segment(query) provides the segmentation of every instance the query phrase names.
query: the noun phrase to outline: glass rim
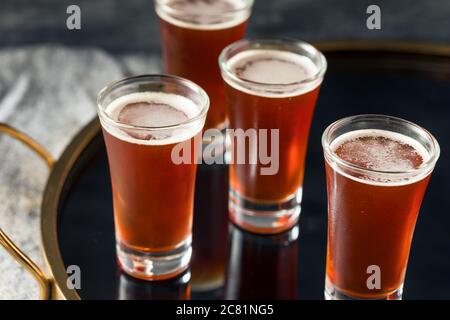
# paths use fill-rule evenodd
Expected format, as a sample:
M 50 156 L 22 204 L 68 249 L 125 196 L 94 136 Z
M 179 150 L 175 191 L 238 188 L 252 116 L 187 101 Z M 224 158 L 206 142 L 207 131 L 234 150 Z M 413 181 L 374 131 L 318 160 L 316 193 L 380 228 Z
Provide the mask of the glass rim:
M 435 165 L 440 155 L 440 148 L 439 144 L 433 135 L 426 129 L 408 120 L 397 117 L 381 114 L 362 114 L 346 117 L 338 120 L 330 124 L 324 131 L 321 139 L 322 145 L 325 155 L 331 158 L 336 163 L 351 170 L 354 170 L 367 173 L 377 174 L 391 176 L 408 175 L 417 175 L 427 171 L 431 172 Z M 432 148 L 429 159 L 421 164 L 418 168 L 410 169 L 402 171 L 393 171 L 379 170 L 362 167 L 342 159 L 331 150 L 331 144 L 328 138 L 328 136 L 331 130 L 346 122 L 360 119 L 374 119 L 385 120 L 387 119 L 403 123 L 413 127 L 425 135 L 426 138 L 431 142 Z
M 282 88 L 296 86 L 301 86 L 309 84 L 319 80 L 323 78 L 327 69 L 327 61 L 323 53 L 311 44 L 304 41 L 285 37 L 262 37 L 264 38 L 242 39 L 237 41 L 229 45 L 223 49 L 219 56 L 219 65 L 221 72 L 235 82 L 250 85 L 269 88 Z M 228 64 L 229 58 L 227 56 L 240 47 L 248 46 L 247 45 L 254 48 L 248 48 L 243 50 L 256 49 L 263 49 L 264 46 L 273 45 L 290 45 L 313 53 L 319 57 L 318 71 L 315 74 L 300 81 L 288 83 L 268 83 L 250 80 L 238 76 L 229 68 Z M 279 51 L 286 51 L 295 53 L 296 52 L 287 49 Z
M 234 8 L 229 10 L 225 10 L 220 13 L 193 13 L 189 15 L 191 15 L 195 16 L 212 17 L 219 17 L 225 15 L 238 13 L 247 11 L 251 8 L 254 2 L 254 0 L 240 0 L 243 4 L 243 6 L 238 8 Z M 154 0 L 155 6 L 162 8 L 167 14 L 172 15 L 170 14 L 177 15 L 185 15 L 186 13 L 185 11 L 177 9 L 175 9 L 168 5 L 169 0 Z
M 203 88 L 190 80 L 177 76 L 165 74 L 148 74 L 144 75 L 132 76 L 110 82 L 100 90 L 97 96 L 97 111 L 101 120 L 106 120 L 111 124 L 125 129 L 153 131 L 172 129 L 176 129 L 188 125 L 205 117 L 209 108 L 210 102 L 209 97 Z M 158 78 L 160 83 L 164 83 L 164 80 L 171 80 L 175 82 L 179 82 L 180 85 L 187 87 L 198 93 L 201 98 L 200 112 L 195 116 L 179 123 L 162 126 L 151 126 L 133 125 L 116 120 L 110 117 L 105 111 L 105 107 L 102 102 L 106 95 L 116 88 L 125 85 L 137 82 L 148 83 L 153 82 L 155 83 Z

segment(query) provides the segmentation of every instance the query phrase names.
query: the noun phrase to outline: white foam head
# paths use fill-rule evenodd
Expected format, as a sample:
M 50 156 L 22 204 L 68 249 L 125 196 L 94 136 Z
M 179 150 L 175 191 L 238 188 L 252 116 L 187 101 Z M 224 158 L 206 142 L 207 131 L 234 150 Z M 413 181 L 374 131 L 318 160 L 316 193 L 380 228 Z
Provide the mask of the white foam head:
M 230 28 L 242 23 L 247 20 L 250 14 L 251 5 L 248 0 L 160 0 L 156 2 L 156 12 L 160 18 L 172 24 L 182 27 L 192 29 L 213 30 Z
M 102 121 L 102 126 L 112 135 L 122 140 L 132 143 L 150 145 L 163 145 L 181 142 L 191 138 L 201 131 L 203 125 L 203 121 L 197 121 L 175 128 L 170 128 L 164 129 L 160 127 L 175 126 L 195 117 L 201 112 L 200 107 L 191 100 L 185 97 L 176 94 L 157 92 L 138 92 L 122 96 L 112 101 L 104 110 L 109 119 L 118 123 L 117 125 L 111 124 L 106 121 Z M 120 124 L 124 124 L 132 126 L 149 128 L 147 129 L 129 129 L 121 127 Z
M 421 143 L 414 139 L 403 134 L 386 130 L 374 129 L 364 129 L 348 132 L 338 137 L 331 143 L 330 148 L 335 155 L 339 147 L 347 145 L 347 151 L 351 152 L 355 161 L 363 162 L 368 169 L 372 170 L 396 173 L 397 172 L 405 172 L 416 169 L 411 161 L 402 156 L 399 146 L 403 146 L 412 147 L 413 151 L 409 150 L 409 154 L 414 153 L 421 157 L 421 165 L 430 159 L 430 154 Z M 374 174 L 373 177 L 370 173 L 365 177 L 354 177 L 336 167 L 340 173 L 354 180 L 367 184 L 390 186 L 409 184 L 424 178 L 424 175 L 419 173 L 411 178 L 406 178 L 400 174 L 398 179 L 391 175 L 384 177 L 380 174 Z M 366 137 L 384 138 L 383 144 L 374 140 L 370 141 L 361 141 L 360 139 Z M 348 142 L 352 142 L 349 146 Z
M 227 69 L 238 78 L 244 81 L 249 81 L 257 83 L 253 85 L 250 83 L 243 84 L 229 79 L 225 74 L 224 78 L 227 83 L 237 89 L 253 95 L 272 97 L 285 97 L 294 96 L 306 93 L 314 89 L 321 84 L 322 79 L 318 79 L 309 83 L 302 85 L 294 85 L 313 77 L 320 71 L 315 63 L 308 57 L 292 52 L 288 51 L 268 49 L 252 49 L 243 51 L 230 58 L 227 64 Z M 279 87 L 287 86 L 285 91 L 279 89 L 275 92 L 257 87 L 265 85 L 279 85 Z

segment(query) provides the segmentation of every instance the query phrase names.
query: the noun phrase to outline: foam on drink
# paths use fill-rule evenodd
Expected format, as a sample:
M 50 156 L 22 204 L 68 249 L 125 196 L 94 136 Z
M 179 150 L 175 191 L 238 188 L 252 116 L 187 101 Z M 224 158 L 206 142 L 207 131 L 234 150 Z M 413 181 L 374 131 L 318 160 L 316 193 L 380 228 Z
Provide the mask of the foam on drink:
M 257 84 L 253 85 L 250 83 L 244 84 L 238 83 L 224 77 L 227 83 L 239 90 L 246 92 L 250 94 L 271 97 L 284 97 L 300 95 L 311 91 L 321 84 L 321 78 L 306 84 L 299 85 L 299 83 L 315 76 L 319 70 L 315 63 L 308 57 L 288 51 L 260 49 L 254 49 L 241 52 L 232 57 L 227 64 L 228 69 L 238 78 L 244 80 L 249 81 L 263 85 L 270 85 L 266 88 L 261 88 Z M 273 90 L 268 87 L 271 85 L 279 85 L 279 88 Z
M 246 0 L 163 0 L 156 3 L 156 12 L 160 18 L 172 24 L 185 28 L 196 29 L 213 30 L 230 28 L 244 22 L 250 16 L 250 9 Z
M 185 97 L 174 94 L 158 92 L 139 92 L 122 96 L 114 100 L 104 109 L 109 118 L 118 123 L 133 126 L 150 128 L 147 130 L 120 128 L 120 125 L 114 126 L 104 122 L 103 127 L 112 135 L 122 140 L 132 143 L 154 145 L 161 145 L 177 143 L 188 139 L 194 136 L 201 130 L 203 125 L 201 121 L 190 123 L 175 129 L 151 129 L 181 124 L 196 116 L 200 113 L 200 108 L 191 100 Z
M 393 173 L 393 174 L 418 169 L 426 162 L 430 159 L 430 155 L 422 144 L 412 138 L 399 133 L 385 130 L 371 129 L 359 130 L 346 133 L 335 139 L 330 146 L 332 151 L 340 158 L 345 161 L 363 169 Z M 417 176 L 412 179 L 395 179 L 391 177 L 386 178 L 379 175 L 364 175 L 357 178 L 344 174 L 353 179 L 364 180 L 364 183 L 380 183 L 389 185 L 408 184 L 423 178 L 423 176 Z

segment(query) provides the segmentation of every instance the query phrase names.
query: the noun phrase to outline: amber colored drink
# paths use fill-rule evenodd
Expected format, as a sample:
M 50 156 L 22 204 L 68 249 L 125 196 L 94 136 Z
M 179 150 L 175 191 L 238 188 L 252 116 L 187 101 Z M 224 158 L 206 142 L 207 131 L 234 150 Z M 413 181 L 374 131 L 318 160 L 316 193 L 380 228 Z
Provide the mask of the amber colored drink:
M 222 128 L 226 126 L 227 112 L 223 85 L 218 64 L 218 57 L 223 48 L 233 42 L 243 38 L 250 13 L 252 1 L 238 0 L 219 0 L 215 1 L 203 0 L 171 0 L 167 1 L 156 1 L 156 11 L 160 18 L 160 23 L 165 71 L 170 74 L 178 75 L 193 81 L 205 89 L 211 99 L 211 107 L 206 120 L 205 129 L 212 128 Z
M 100 93 L 99 113 L 108 156 L 113 195 L 118 261 L 122 269 L 130 275 L 147 280 L 163 279 L 174 276 L 187 269 L 191 255 L 191 240 L 197 155 L 208 104 L 208 99 L 204 91 L 189 81 L 180 78 L 168 76 L 142 76 L 123 80 L 108 87 Z M 177 147 L 182 146 L 191 151 L 183 160 L 178 158 Z
M 194 158 L 191 164 L 174 164 L 171 160 L 171 153 L 175 144 L 159 145 L 149 145 L 132 143 L 123 140 L 111 134 L 107 130 L 103 130 L 104 138 L 108 152 L 112 183 L 115 218 L 117 235 L 123 245 L 136 250 L 154 252 L 172 250 L 189 237 L 192 230 L 192 223 L 194 187 L 196 168 Z M 192 147 L 194 148 L 194 137 L 192 137 Z
M 301 42 L 277 40 L 247 41 L 242 40 L 226 48 L 221 56 L 222 75 L 225 81 L 229 110 L 230 129 L 255 130 L 259 133 L 263 129 L 267 130 L 267 146 L 268 154 L 275 155 L 278 166 L 277 171 L 272 174 L 262 174 L 262 168 L 268 166 L 261 162 L 254 163 L 250 162 L 240 163 L 236 161 L 238 154 L 243 152 L 250 154 L 250 148 L 239 150 L 240 146 L 235 135 L 231 137 L 230 194 L 231 199 L 230 216 L 233 221 L 247 230 L 263 233 L 271 233 L 280 232 L 290 227 L 297 221 L 301 199 L 306 155 L 309 133 L 314 111 L 326 65 L 324 56 L 311 46 Z M 244 215 L 255 217 L 255 212 L 247 214 L 250 210 L 255 211 L 256 206 L 262 213 L 258 222 Z M 278 142 L 273 144 L 272 138 L 272 130 L 278 130 Z M 267 223 L 263 222 L 264 217 L 268 217 L 268 213 L 273 216 Z M 259 136 L 256 148 L 262 148 Z M 279 213 L 285 209 L 286 214 Z
M 329 216 L 327 262 L 326 297 L 332 299 L 352 298 L 369 299 L 397 299 L 401 297 L 412 238 L 418 214 L 435 159 L 432 148 L 433 140 L 427 149 L 417 138 L 406 135 L 406 131 L 399 133 L 389 129 L 369 127 L 365 129 L 360 129 L 343 133 L 332 141 L 328 150 L 332 152 L 333 158 L 326 152 L 326 168 Z M 368 278 L 374 275 L 379 277 L 378 286 L 374 277 Z M 391 127 L 401 128 L 401 123 Z M 432 166 L 427 168 L 431 160 Z
M 305 163 L 309 132 L 319 91 L 319 86 L 306 93 L 291 97 L 281 97 L 277 98 L 260 96 L 240 91 L 231 86 L 227 87 L 230 106 L 230 127 L 245 129 L 279 129 L 279 171 L 273 175 L 254 175 L 253 172 L 260 172 L 260 168 L 267 167 L 262 164 L 233 164 L 230 168 L 230 184 L 232 189 L 245 198 L 255 202 L 268 203 L 282 202 L 297 193 L 303 182 Z M 234 140 L 232 152 L 236 154 L 238 144 Z M 271 141 L 269 136 L 269 146 Z

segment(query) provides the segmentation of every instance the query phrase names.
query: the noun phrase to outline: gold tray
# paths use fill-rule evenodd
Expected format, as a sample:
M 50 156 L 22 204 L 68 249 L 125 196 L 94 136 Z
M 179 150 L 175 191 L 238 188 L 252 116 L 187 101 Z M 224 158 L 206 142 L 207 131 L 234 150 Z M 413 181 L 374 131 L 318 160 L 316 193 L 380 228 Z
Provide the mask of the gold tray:
M 80 299 L 80 296 L 76 290 L 68 288 L 66 284 L 68 278 L 58 242 L 57 227 L 58 211 L 65 182 L 74 166 L 85 149 L 99 133 L 100 127 L 99 122 L 95 119 L 79 132 L 71 142 L 58 160 L 54 160 L 49 153 L 38 143 L 18 130 L 5 124 L 0 124 L 0 131 L 9 135 L 24 143 L 39 155 L 48 165 L 51 171 L 44 194 L 41 210 L 41 232 L 43 251 L 47 268 L 45 273 L 24 254 L 7 236 L 0 228 L 0 244 L 25 268 L 30 272 L 40 285 L 40 299 Z M 402 43 L 394 42 L 353 42 L 332 42 L 315 44 L 329 59 L 330 72 L 353 72 L 374 73 L 385 72 L 389 73 L 416 74 L 434 79 L 450 80 L 450 46 L 433 44 Z M 327 112 L 334 113 L 330 108 Z

